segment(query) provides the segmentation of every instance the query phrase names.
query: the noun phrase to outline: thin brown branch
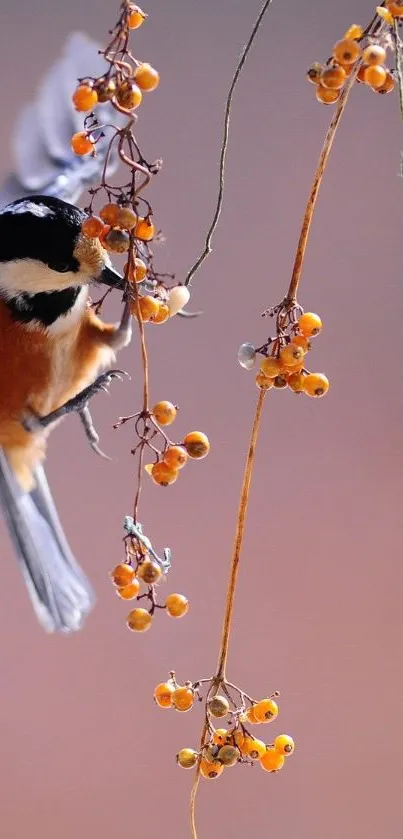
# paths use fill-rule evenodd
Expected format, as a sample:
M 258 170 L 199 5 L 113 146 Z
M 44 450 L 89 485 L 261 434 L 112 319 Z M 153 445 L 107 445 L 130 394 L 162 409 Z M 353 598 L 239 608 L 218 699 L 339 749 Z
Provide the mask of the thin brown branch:
M 212 241 L 221 213 L 224 193 L 225 179 L 225 167 L 229 133 L 229 128 L 233 95 L 236 85 L 241 73 L 248 54 L 252 46 L 265 14 L 268 8 L 271 4 L 273 0 L 265 0 L 257 18 L 249 38 L 243 49 L 230 86 L 225 108 L 223 140 L 221 146 L 219 166 L 219 185 L 217 201 L 211 224 L 208 230 L 203 251 L 190 269 L 185 279 L 185 285 L 189 285 L 192 279 L 202 264 L 212 251 Z
M 403 45 L 400 37 L 398 25 L 398 19 L 394 17 L 393 26 L 393 37 L 396 55 L 396 68 L 398 87 L 400 112 L 403 120 L 403 66 L 402 55 Z

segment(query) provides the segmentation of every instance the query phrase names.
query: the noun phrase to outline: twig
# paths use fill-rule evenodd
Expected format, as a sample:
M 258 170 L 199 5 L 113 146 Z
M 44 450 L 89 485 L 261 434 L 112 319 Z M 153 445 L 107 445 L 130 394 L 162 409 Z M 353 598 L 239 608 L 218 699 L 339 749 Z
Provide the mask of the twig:
M 403 45 L 399 34 L 398 23 L 398 19 L 394 17 L 393 26 L 393 36 L 396 54 L 396 66 L 398 86 L 400 112 L 403 120 L 403 74 L 402 51 Z
M 250 36 L 246 44 L 243 49 L 230 86 L 225 108 L 224 127 L 223 137 L 220 154 L 219 171 L 219 187 L 217 201 L 211 224 L 207 233 L 204 249 L 187 274 L 184 284 L 189 285 L 193 277 L 212 250 L 212 239 L 216 229 L 221 212 L 223 200 L 225 177 L 225 166 L 228 143 L 230 121 L 232 101 L 235 88 L 248 54 L 252 46 L 264 16 L 272 0 L 265 0 L 256 21 Z

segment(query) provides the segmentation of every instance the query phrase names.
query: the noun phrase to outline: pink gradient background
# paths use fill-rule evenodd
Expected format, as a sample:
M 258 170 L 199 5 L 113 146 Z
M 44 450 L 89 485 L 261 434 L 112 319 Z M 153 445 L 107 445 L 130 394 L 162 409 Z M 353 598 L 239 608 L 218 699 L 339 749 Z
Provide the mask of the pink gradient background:
M 47 637 L 36 623 L 2 524 L 0 532 L 2 561 L 0 658 L 1 662 L 0 737 L 1 746 L 0 829 L 5 839 L 131 838 L 136 835 L 187 837 L 190 775 L 174 767 L 178 748 L 196 745 L 203 719 L 199 708 L 186 715 L 159 712 L 152 703 L 153 688 L 173 667 L 181 680 L 207 677 L 215 667 L 241 475 L 256 395 L 253 376 L 238 368 L 235 355 L 242 340 L 263 341 L 267 330 L 259 312 L 280 300 L 288 282 L 308 188 L 332 110 L 319 106 L 303 74 L 312 61 L 325 59 L 334 41 L 354 22 L 367 23 L 374 9 L 369 1 L 273 3 L 235 95 L 223 213 L 214 252 L 195 283 L 192 306 L 205 309 L 202 319 L 148 329 L 153 399 L 168 398 L 180 404 L 177 435 L 198 427 L 209 433 L 213 447 L 209 459 L 189 466 L 179 483 L 167 491 L 145 484 L 140 517 L 158 547 L 172 546 L 174 563 L 166 590 L 184 590 L 192 607 L 183 623 L 160 614 L 149 634 L 135 637 L 125 629 L 126 606 L 113 595 L 107 574 L 120 557 L 121 520 L 131 508 L 134 482 L 130 429 L 111 431 L 116 416 L 139 408 L 141 391 L 137 342 L 120 357 L 133 382 L 113 385 L 111 398 L 101 395 L 92 404 L 103 447 L 115 460 L 107 464 L 90 453 L 77 420 L 66 422 L 52 437 L 47 468 L 69 539 L 96 588 L 99 602 L 84 631 L 74 638 Z M 215 784 L 201 784 L 198 812 L 200 837 L 272 835 L 289 839 L 397 839 L 401 836 L 403 659 L 402 562 L 402 181 L 398 176 L 403 137 L 396 95 L 382 98 L 357 87 L 343 120 L 321 193 L 299 297 L 304 307 L 321 312 L 325 326 L 312 355 L 312 365 L 328 374 L 333 387 L 320 403 L 281 392 L 268 397 L 258 451 L 230 652 L 230 678 L 258 697 L 280 689 L 280 717 L 266 733 L 290 732 L 298 749 L 282 773 L 271 777 L 257 768 L 237 767 Z M 136 36 L 136 54 L 160 68 L 163 83 L 143 106 L 137 135 L 149 159 L 164 156 L 164 168 L 150 192 L 156 217 L 168 240 L 159 253 L 159 267 L 182 276 L 200 250 L 215 198 L 224 100 L 237 57 L 258 9 L 258 2 L 149 0 L 149 22 Z M 114 3 L 15 0 L 2 9 L 1 45 L 3 129 L 0 138 L 1 176 L 9 172 L 11 132 L 15 117 L 73 27 L 102 40 L 115 17 Z

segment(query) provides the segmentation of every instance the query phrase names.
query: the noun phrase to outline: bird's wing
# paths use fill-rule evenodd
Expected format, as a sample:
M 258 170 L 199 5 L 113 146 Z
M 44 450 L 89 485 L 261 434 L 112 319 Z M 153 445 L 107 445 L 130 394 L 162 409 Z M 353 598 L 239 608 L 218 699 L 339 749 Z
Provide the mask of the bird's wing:
M 102 75 L 106 67 L 105 61 L 99 53 L 99 45 L 82 33 L 76 32 L 71 34 L 66 41 L 62 55 L 47 72 L 38 89 L 35 100 L 24 107 L 19 115 L 13 138 L 13 149 L 15 162 L 14 171 L 0 189 L 0 207 L 24 195 L 45 194 L 60 198 L 71 203 L 76 203 L 82 192 L 99 180 L 111 134 L 111 128 L 105 128 L 105 136 L 97 144 L 97 157 L 77 157 L 70 148 L 71 135 L 83 128 L 83 114 L 75 112 L 71 98 L 79 77 Z M 97 105 L 96 115 L 101 125 L 112 121 L 117 125 L 125 118 L 114 110 L 109 103 Z M 111 155 L 108 176 L 114 171 L 117 165 L 117 155 Z

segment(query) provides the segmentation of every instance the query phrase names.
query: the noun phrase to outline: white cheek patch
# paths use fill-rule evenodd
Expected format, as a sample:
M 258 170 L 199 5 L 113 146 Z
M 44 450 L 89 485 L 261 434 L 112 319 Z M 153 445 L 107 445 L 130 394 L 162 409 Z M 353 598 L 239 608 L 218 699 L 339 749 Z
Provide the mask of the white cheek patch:
M 29 213 L 39 218 L 46 218 L 44 217 L 55 215 L 55 211 L 46 205 L 22 200 L 22 201 L 10 206 L 10 205 L 3 210 L 13 215 Z
M 12 297 L 21 292 L 33 294 L 40 292 L 58 291 L 88 281 L 88 277 L 84 278 L 78 273 L 72 272 L 59 273 L 53 270 L 39 260 L 29 259 L 21 259 L 0 263 L 0 287 L 5 297 Z
M 65 315 L 61 315 L 55 322 L 46 328 L 49 335 L 59 335 L 68 332 L 72 329 L 81 321 L 87 306 L 87 304 L 89 293 L 87 286 L 83 286 L 80 291 L 73 305 Z

